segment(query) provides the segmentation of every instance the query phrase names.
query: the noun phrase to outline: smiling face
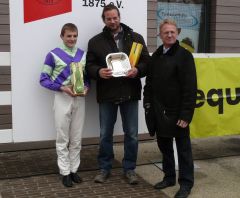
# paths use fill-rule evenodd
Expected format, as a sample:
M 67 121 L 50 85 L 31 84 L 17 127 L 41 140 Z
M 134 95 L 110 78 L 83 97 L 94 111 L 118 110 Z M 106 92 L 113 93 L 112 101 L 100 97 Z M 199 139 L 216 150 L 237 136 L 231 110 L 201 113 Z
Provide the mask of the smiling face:
M 172 24 L 166 24 L 168 23 L 164 24 L 162 25 L 164 26 L 160 27 L 160 37 L 162 41 L 164 46 L 167 48 L 171 47 L 176 41 L 178 36 L 178 31 L 176 26 Z
M 77 31 L 73 31 L 66 29 L 63 35 L 61 35 L 61 40 L 62 38 L 63 42 L 67 47 L 72 48 L 76 45 L 78 34 L 78 32 Z
M 104 16 L 104 22 L 107 27 L 114 33 L 116 33 L 120 31 L 120 17 L 117 10 L 116 9 L 112 9 L 112 10 L 105 11 L 104 14 L 105 18 Z

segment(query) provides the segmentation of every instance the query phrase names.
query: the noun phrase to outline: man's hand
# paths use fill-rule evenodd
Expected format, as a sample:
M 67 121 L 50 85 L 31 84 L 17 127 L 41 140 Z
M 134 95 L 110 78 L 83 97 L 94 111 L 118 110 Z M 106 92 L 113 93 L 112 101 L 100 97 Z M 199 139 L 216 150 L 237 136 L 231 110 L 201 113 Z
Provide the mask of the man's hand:
M 183 120 L 178 120 L 177 125 L 178 126 L 182 128 L 186 128 L 188 126 L 188 122 L 187 122 Z
M 133 78 L 137 76 L 138 72 L 138 70 L 134 67 L 132 68 L 128 71 L 128 73 L 126 77 Z
M 99 70 L 99 75 L 101 78 L 108 79 L 112 77 L 112 70 L 107 68 L 103 68 Z
M 72 89 L 72 86 L 61 86 L 60 90 L 63 92 L 64 92 L 73 97 L 77 96 L 73 93 Z

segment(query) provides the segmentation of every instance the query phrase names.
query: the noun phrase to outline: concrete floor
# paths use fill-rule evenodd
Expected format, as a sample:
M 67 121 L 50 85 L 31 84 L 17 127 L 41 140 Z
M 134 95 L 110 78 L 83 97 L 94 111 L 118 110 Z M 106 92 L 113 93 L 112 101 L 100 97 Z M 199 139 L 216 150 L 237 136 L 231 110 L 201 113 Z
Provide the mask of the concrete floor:
M 178 185 L 159 191 L 155 190 L 152 186 L 157 182 L 162 180 L 163 173 L 155 164 L 161 162 L 161 155 L 159 151 L 155 139 L 148 141 L 140 141 L 136 171 L 139 176 L 139 185 L 135 186 L 128 185 L 122 176 L 121 162 L 123 155 L 123 143 L 114 144 L 115 158 L 113 165 L 112 176 L 106 184 L 94 184 L 93 179 L 98 168 L 97 159 L 98 149 L 98 145 L 84 146 L 81 152 L 81 165 L 79 171 L 83 178 L 84 182 L 69 189 L 64 188 L 61 183 L 58 173 L 58 168 L 56 162 L 56 153 L 55 148 L 42 149 L 36 150 L 27 150 L 11 152 L 0 152 L 0 198 L 17 198 L 50 198 L 69 197 L 104 198 L 108 197 L 117 198 L 147 197 L 154 198 L 160 197 L 165 198 L 173 197 L 179 187 Z M 240 136 L 225 136 L 223 137 L 216 137 L 201 139 L 192 139 L 192 145 L 194 162 L 199 168 L 195 169 L 195 185 L 189 198 L 240 198 Z
M 192 142 L 194 161 L 198 168 L 195 169 L 195 184 L 190 196 L 190 198 L 240 198 L 240 186 L 239 188 L 240 180 L 240 136 L 226 136 L 224 137 L 218 137 L 202 139 L 193 139 Z M 161 162 L 161 155 L 158 150 L 157 145 L 155 141 L 149 141 L 151 142 L 139 143 L 139 150 L 138 165 L 136 170 L 137 174 L 153 186 L 157 182 L 162 180 L 163 172 L 155 165 L 151 162 Z M 176 186 L 168 188 L 162 191 L 169 197 L 173 197 L 180 185 L 176 185 Z M 115 158 L 121 162 L 123 150 L 122 145 L 115 145 Z

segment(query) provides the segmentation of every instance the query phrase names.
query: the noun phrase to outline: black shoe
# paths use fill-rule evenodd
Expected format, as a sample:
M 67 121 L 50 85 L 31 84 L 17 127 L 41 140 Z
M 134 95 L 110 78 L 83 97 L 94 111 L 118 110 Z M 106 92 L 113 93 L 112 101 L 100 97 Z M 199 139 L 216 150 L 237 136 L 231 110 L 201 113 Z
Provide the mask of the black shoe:
M 72 187 L 73 186 L 72 181 L 70 174 L 69 175 L 63 176 L 62 181 L 63 185 L 66 187 Z
M 82 178 L 76 173 L 70 173 L 71 178 L 73 182 L 77 183 L 81 183 L 82 182 Z
M 180 187 L 180 188 L 176 194 L 175 194 L 174 198 L 187 198 L 188 196 L 191 192 L 191 188 L 187 187 Z
M 173 186 L 177 183 L 176 182 L 172 182 L 165 180 L 161 180 L 163 181 L 159 182 L 156 184 L 154 186 L 155 189 L 164 189 L 168 187 Z

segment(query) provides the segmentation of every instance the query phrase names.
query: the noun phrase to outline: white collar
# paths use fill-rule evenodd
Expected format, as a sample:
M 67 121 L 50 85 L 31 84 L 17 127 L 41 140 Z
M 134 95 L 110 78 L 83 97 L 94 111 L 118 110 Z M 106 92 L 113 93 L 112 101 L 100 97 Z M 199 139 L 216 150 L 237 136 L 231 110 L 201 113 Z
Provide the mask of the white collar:
M 163 54 L 166 54 L 167 52 L 170 48 L 169 46 L 169 48 L 165 48 L 165 46 L 163 46 Z

